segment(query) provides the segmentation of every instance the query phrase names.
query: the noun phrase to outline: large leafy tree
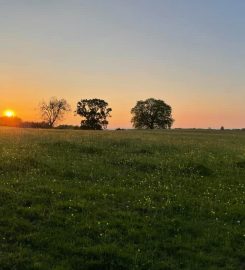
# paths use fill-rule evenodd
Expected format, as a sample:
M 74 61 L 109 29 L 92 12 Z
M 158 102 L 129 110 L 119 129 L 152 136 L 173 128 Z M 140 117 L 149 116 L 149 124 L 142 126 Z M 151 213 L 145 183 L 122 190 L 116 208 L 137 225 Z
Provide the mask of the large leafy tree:
M 107 128 L 108 122 L 107 118 L 111 116 L 110 113 L 113 110 L 110 108 L 108 108 L 108 104 L 106 101 L 99 99 L 81 99 L 77 104 L 77 108 L 76 113 L 82 117 L 83 117 L 82 121 L 81 122 L 81 128 L 84 129 L 100 130 L 105 129 Z
M 149 98 L 148 100 L 142 101 L 142 100 L 137 102 L 136 107 L 132 108 L 131 112 L 133 116 L 131 122 L 132 122 L 134 127 L 136 128 L 149 129 L 164 129 L 171 128 L 172 125 L 174 121 L 171 114 L 172 114 L 172 108 L 162 100 L 158 100 L 153 98 Z
M 47 123 L 50 128 L 54 127 L 55 124 L 59 121 L 63 119 L 66 112 L 70 111 L 70 106 L 66 100 L 64 99 L 58 99 L 55 97 L 53 97 L 47 102 L 44 101 L 39 104 L 39 107 L 42 119 Z

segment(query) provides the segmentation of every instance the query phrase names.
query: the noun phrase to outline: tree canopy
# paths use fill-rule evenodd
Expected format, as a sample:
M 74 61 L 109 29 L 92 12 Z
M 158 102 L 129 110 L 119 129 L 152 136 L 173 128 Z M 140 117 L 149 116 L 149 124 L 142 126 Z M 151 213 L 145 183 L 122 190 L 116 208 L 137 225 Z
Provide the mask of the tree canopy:
M 164 129 L 171 128 L 172 125 L 174 121 L 171 114 L 172 114 L 172 108 L 162 100 L 154 99 L 155 98 L 150 98 L 143 101 L 142 100 L 137 102 L 135 107 L 131 109 L 131 112 L 133 116 L 131 122 L 132 122 L 134 127 L 136 128 L 149 129 Z
M 108 122 L 107 118 L 111 116 L 110 113 L 113 110 L 110 108 L 108 108 L 108 103 L 105 101 L 101 99 L 81 99 L 77 104 L 77 108 L 76 113 L 82 117 L 84 118 L 81 122 L 81 128 L 84 129 L 102 130 L 107 128 Z
M 42 119 L 47 123 L 49 127 L 54 127 L 55 123 L 63 119 L 66 112 L 70 111 L 70 106 L 66 100 L 64 99 L 58 99 L 55 97 L 53 97 L 47 102 L 44 101 L 40 103 L 39 107 Z

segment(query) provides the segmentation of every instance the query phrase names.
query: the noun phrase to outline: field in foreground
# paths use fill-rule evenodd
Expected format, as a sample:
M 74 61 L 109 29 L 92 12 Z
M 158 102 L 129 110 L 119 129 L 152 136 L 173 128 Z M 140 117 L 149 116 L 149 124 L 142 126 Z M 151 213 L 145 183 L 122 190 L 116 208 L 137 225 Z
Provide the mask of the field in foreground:
M 110 131 L 100 132 L 14 129 L 0 128 L 0 269 L 46 269 L 64 270 L 75 269 L 87 270 L 122 269 L 245 269 L 245 136 L 245 132 L 197 131 Z

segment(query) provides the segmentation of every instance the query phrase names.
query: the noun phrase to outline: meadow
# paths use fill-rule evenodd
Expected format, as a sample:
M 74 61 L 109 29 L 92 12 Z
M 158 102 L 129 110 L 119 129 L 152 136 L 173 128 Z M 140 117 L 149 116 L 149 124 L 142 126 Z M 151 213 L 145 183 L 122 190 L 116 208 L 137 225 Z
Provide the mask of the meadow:
M 162 131 L 101 131 L 43 130 L 0 128 L 0 270 L 48 269 L 63 270 L 77 269 L 86 270 L 104 270 L 143 269 L 147 270 L 174 269 L 245 269 L 245 131 L 186 131 L 182 130 Z

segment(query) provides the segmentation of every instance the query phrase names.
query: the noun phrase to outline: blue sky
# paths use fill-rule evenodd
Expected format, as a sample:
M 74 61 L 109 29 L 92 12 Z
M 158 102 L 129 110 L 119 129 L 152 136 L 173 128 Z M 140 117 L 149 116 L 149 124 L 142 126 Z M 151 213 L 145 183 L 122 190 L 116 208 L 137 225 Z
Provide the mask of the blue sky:
M 64 97 L 75 107 L 77 101 L 81 98 L 97 97 L 107 99 L 113 109 L 113 116 L 110 127 L 130 127 L 130 109 L 137 100 L 152 97 L 163 99 L 172 106 L 176 127 L 218 127 L 222 125 L 229 127 L 245 127 L 245 110 L 243 104 L 245 96 L 245 78 L 244 74 L 245 62 L 245 1 L 237 0 L 194 0 L 151 0 L 130 0 L 44 1 L 23 1 L 0 0 L 0 92 L 2 96 L 0 103 L 0 111 L 10 106 L 23 118 L 39 118 L 33 111 L 39 101 L 53 96 Z M 79 122 L 79 118 L 71 115 L 66 120 L 73 123 Z

